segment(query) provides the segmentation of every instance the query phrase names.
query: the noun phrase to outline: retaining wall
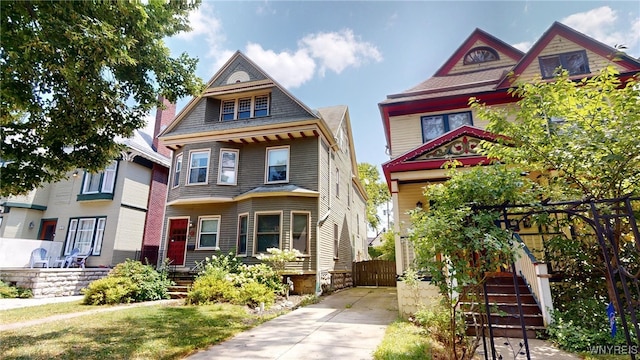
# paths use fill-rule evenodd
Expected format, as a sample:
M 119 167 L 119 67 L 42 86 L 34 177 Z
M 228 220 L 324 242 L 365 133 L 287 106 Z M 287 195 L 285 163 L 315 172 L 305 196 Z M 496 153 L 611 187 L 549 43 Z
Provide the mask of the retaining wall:
M 31 289 L 33 294 L 34 298 L 53 297 L 77 295 L 81 295 L 81 289 L 87 287 L 90 282 L 104 277 L 109 273 L 110 269 L 106 269 L 98 268 L 94 269 L 88 268 L 83 269 L 65 268 L 52 268 L 30 269 L 20 268 L 18 269 L 0 269 L 0 279 L 6 283 L 25 288 Z

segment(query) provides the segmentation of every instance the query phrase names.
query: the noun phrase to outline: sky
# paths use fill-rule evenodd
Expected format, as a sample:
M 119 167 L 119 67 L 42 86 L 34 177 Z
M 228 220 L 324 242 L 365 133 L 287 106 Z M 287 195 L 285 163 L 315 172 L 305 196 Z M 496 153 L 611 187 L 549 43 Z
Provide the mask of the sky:
M 386 99 L 387 95 L 399 93 L 431 77 L 475 29 L 479 28 L 523 51 L 527 51 L 554 22 L 558 21 L 611 46 L 622 44 L 630 56 L 640 57 L 640 1 L 317 1 L 218 1 L 204 0 L 199 9 L 190 14 L 191 31 L 165 40 L 174 57 L 184 52 L 199 59 L 197 74 L 207 83 L 236 50 L 240 50 L 295 97 L 313 109 L 338 105 L 348 105 L 358 163 L 365 162 L 378 166 L 389 160 L 378 103 Z M 182 99 L 176 104 L 179 112 L 189 99 Z

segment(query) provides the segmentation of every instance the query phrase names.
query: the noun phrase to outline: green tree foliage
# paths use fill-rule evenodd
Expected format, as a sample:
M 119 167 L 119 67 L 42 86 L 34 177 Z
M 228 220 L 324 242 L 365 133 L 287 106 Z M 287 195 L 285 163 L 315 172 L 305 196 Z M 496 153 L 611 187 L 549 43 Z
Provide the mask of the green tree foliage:
M 395 233 L 388 230 L 381 235 L 382 238 L 381 245 L 369 247 L 369 255 L 375 259 L 391 261 L 395 261 Z
M 495 206 L 507 203 L 519 203 L 533 201 L 538 195 L 537 186 L 517 169 L 510 169 L 503 165 L 476 167 L 468 171 L 450 171 L 450 180 L 444 183 L 431 185 L 425 188 L 425 195 L 430 205 L 427 211 L 416 209 L 411 211 L 413 229 L 410 235 L 416 254 L 416 267 L 425 269 L 431 274 L 433 284 L 438 287 L 450 312 L 450 333 L 454 337 L 445 343 L 449 347 L 449 353 L 456 354 L 456 358 L 470 358 L 478 344 L 479 338 L 467 342 L 460 332 L 465 327 L 460 325 L 460 301 L 464 299 L 473 299 L 478 295 L 486 273 L 495 271 L 512 262 L 513 252 L 510 233 L 495 225 L 501 214 L 499 210 L 483 210 L 481 206 Z
M 194 73 L 198 61 L 183 54 L 172 58 L 162 39 L 188 29 L 188 12 L 199 6 L 199 1 L 99 1 L 0 1 L 0 68 L 2 83 L 0 91 L 1 159 L 4 165 L 0 174 L 0 196 L 25 193 L 42 184 L 62 179 L 73 168 L 85 168 L 91 171 L 99 171 L 118 155 L 120 147 L 115 137 L 130 137 L 134 130 L 143 127 L 145 116 L 158 105 L 159 93 L 172 102 L 182 96 L 198 94 L 203 83 Z
M 548 194 L 552 199 L 584 197 L 599 199 L 614 198 L 631 193 L 640 194 L 640 142 L 637 135 L 640 131 L 640 87 L 637 83 L 637 77 L 624 84 L 619 80 L 619 74 L 614 67 L 610 66 L 603 69 L 597 76 L 576 82 L 570 79 L 565 71 L 552 82 L 540 81 L 522 84 L 513 90 L 513 95 L 521 98 L 516 107 L 505 109 L 488 108 L 474 99 L 471 107 L 478 112 L 478 117 L 489 121 L 487 131 L 507 136 L 496 144 L 484 141 L 482 148 L 485 154 L 504 163 L 517 164 L 531 171 L 538 171 L 549 180 Z
M 380 224 L 380 219 L 377 213 L 378 211 L 378 207 L 390 200 L 390 194 L 386 184 L 380 180 L 380 175 L 377 168 L 375 166 L 368 163 L 360 163 L 358 166 L 358 171 L 359 177 L 363 184 L 368 198 L 366 210 L 367 216 L 367 222 L 371 229 L 376 230 Z

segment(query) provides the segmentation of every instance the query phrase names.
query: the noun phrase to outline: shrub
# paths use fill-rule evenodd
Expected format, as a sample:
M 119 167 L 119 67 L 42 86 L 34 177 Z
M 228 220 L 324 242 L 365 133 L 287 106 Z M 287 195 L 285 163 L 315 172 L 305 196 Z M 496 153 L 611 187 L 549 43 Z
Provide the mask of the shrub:
M 32 298 L 32 290 L 24 288 L 10 285 L 0 281 L 0 298 Z
M 565 304 L 566 310 L 562 311 L 555 310 L 552 314 L 553 321 L 547 328 L 550 339 L 558 345 L 562 349 L 574 352 L 587 351 L 591 351 L 591 346 L 598 345 L 606 346 L 621 345 L 625 344 L 624 336 L 620 330 L 615 338 L 611 337 L 608 317 L 605 310 L 607 305 L 604 300 L 590 299 L 575 299 L 571 304 Z M 620 318 L 617 319 L 618 329 L 622 328 Z
M 123 277 L 107 276 L 107 277 L 93 281 L 87 288 L 83 290 L 84 297 L 83 302 L 90 305 L 101 305 L 108 304 L 129 303 L 135 301 L 135 295 L 138 290 L 138 288 L 134 282 L 127 278 Z
M 235 298 L 233 302 L 240 305 L 247 305 L 254 307 L 260 304 L 260 303 L 264 303 L 267 308 L 275 302 L 275 296 L 274 292 L 265 285 L 257 282 L 252 282 L 245 284 L 240 288 L 236 298 Z
M 266 264 L 262 263 L 260 264 L 250 265 L 248 266 L 244 265 L 241 269 L 240 275 L 248 282 L 256 282 L 264 285 L 273 292 L 278 293 L 282 293 L 285 285 L 282 282 L 282 278 L 276 270 Z
M 222 301 L 229 302 L 238 298 L 239 288 L 235 287 L 232 282 L 219 278 L 215 275 L 209 275 L 199 276 L 194 282 L 192 287 L 188 293 L 187 300 L 187 304 L 207 304 Z
M 432 308 L 423 308 L 417 311 L 413 316 L 411 320 L 416 324 L 426 329 L 429 334 L 438 342 L 445 343 L 451 338 L 450 321 L 450 312 L 443 304 Z
M 138 261 L 127 259 L 124 263 L 118 264 L 105 278 L 92 282 L 89 287 L 83 290 L 85 304 L 91 304 L 95 305 L 136 302 L 149 301 L 169 298 L 168 288 L 172 283 L 167 277 L 166 271 L 159 272 L 155 270 L 149 265 L 145 265 Z
M 220 277 L 220 274 L 239 273 L 242 265 L 242 262 L 237 258 L 233 252 L 229 252 L 228 254 L 224 255 L 214 255 L 210 257 L 206 257 L 204 261 L 197 263 L 196 267 L 200 269 L 199 275 L 207 275 L 216 274 Z

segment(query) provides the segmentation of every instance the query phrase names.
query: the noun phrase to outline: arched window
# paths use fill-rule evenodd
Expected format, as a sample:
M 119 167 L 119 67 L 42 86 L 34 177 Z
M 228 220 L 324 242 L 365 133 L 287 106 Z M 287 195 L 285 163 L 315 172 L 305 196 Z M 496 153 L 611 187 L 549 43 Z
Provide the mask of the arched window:
M 482 63 L 490 61 L 494 61 L 499 60 L 499 56 L 497 52 L 493 49 L 488 47 L 477 47 L 470 49 L 465 56 L 463 62 L 464 65 Z

